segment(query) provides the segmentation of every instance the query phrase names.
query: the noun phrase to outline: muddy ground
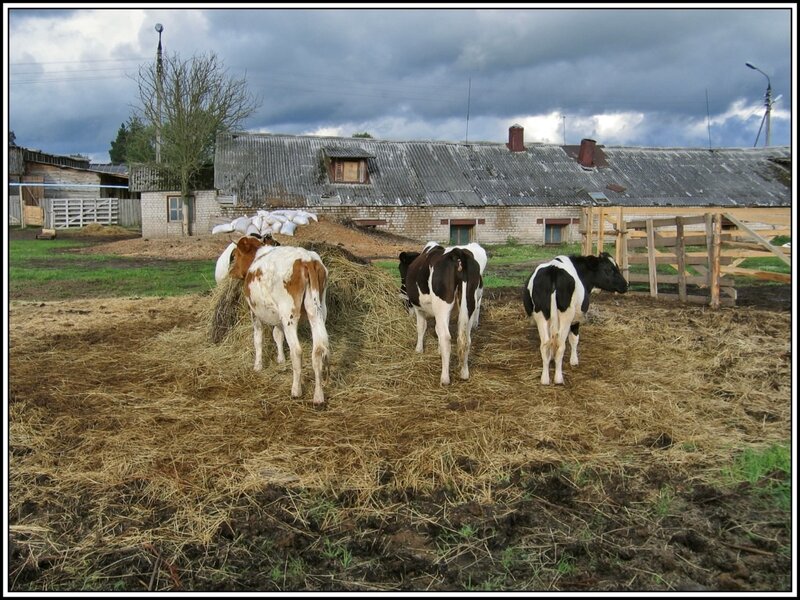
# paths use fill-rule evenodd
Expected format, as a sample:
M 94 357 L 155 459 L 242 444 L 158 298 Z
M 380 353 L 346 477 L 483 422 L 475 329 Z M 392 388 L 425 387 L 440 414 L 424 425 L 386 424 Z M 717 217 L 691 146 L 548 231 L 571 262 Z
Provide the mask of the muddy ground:
M 468 490 L 443 487 L 422 494 L 410 489 L 389 492 L 368 510 L 361 510 L 347 491 L 308 492 L 289 486 L 269 485 L 241 502 L 205 541 L 188 541 L 180 547 L 160 545 L 157 539 L 131 547 L 67 551 L 36 542 L 48 536 L 27 525 L 56 511 L 69 511 L 69 517 L 50 517 L 52 539 L 74 535 L 70 528 L 83 528 L 92 506 L 91 497 L 53 498 L 46 493 L 49 481 L 38 482 L 45 492 L 39 501 L 13 506 L 7 570 L 11 591 L 473 591 L 723 591 L 728 592 L 791 591 L 793 564 L 790 514 L 759 492 L 767 483 L 727 485 L 685 471 L 639 461 L 612 471 L 576 472 L 555 461 L 517 464 L 489 490 Z M 10 402 L 29 402 L 45 410 L 49 402 L 32 390 L 15 389 L 13 380 L 14 340 L 19 335 L 55 336 L 63 343 L 113 344 L 115 322 L 136 323 L 133 345 L 165 327 L 185 327 L 198 318 L 201 297 L 189 298 L 155 298 L 84 300 L 57 302 L 12 302 Z M 784 313 L 791 309 L 791 286 L 754 286 L 739 291 L 739 305 Z M 119 500 L 126 506 L 148 505 L 147 519 L 135 525 L 143 531 L 157 531 L 172 509 L 148 497 L 146 489 L 132 481 Z M 669 435 L 642 441 L 641 453 L 668 452 L 674 444 Z M 484 300 L 498 304 L 519 302 L 517 289 L 488 290 Z M 615 298 L 614 309 L 645 310 L 654 302 L 646 298 Z M 25 456 L 26 447 L 12 437 L 9 444 L 10 463 Z M 99 247 L 126 242 L 117 237 L 86 237 Z M 392 256 L 403 243 L 394 240 L 391 248 L 375 251 L 375 256 Z M 454 402 L 447 410 L 464 412 L 475 408 Z M 467 459 L 459 467 L 466 473 L 478 468 Z M 491 320 L 487 318 L 482 335 L 491 336 Z M 133 237 L 127 241 L 132 248 L 146 243 Z

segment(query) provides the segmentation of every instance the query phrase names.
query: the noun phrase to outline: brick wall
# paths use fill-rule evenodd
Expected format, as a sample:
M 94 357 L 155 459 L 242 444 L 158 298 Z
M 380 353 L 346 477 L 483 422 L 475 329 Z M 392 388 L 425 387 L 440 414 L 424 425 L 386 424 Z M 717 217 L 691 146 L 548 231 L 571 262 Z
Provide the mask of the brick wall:
M 521 243 L 544 244 L 545 220 L 570 221 L 565 227 L 565 241 L 579 242 L 581 238 L 579 231 L 580 208 L 574 207 L 543 208 L 539 207 L 504 207 L 476 208 L 441 207 L 431 208 L 409 207 L 327 207 L 308 209 L 318 215 L 338 220 L 359 219 L 385 222 L 376 226 L 376 229 L 422 241 L 449 243 L 451 220 L 463 224 L 474 222 L 473 241 L 492 244 L 505 243 L 510 237 Z M 230 208 L 220 210 L 219 216 L 213 223 L 229 222 L 238 216 L 255 214 L 256 209 Z
M 450 242 L 450 225 L 473 223 L 473 241 L 485 243 L 504 243 L 512 238 L 521 243 L 544 244 L 546 221 L 552 219 L 564 224 L 565 241 L 578 242 L 582 239 L 579 232 L 580 207 L 488 207 L 484 208 L 436 207 L 338 207 L 326 206 L 308 210 L 335 220 L 366 219 L 379 222 L 377 229 L 425 242 L 425 241 Z M 167 196 L 178 195 L 178 192 L 142 192 L 142 236 L 147 237 L 182 236 L 182 223 L 170 223 L 167 219 Z M 257 209 L 242 207 L 227 208 L 219 205 L 214 191 L 196 192 L 196 221 L 193 235 L 209 235 L 214 225 L 230 221 L 240 215 L 254 215 Z
M 142 236 L 149 238 L 172 237 L 180 237 L 184 235 L 182 222 L 169 222 L 168 217 L 168 203 L 167 198 L 171 196 L 180 196 L 180 191 L 172 191 L 168 192 L 141 192 L 141 206 Z M 217 195 L 215 190 L 195 191 L 195 209 L 192 235 L 200 236 L 209 235 L 214 224 L 219 223 L 220 207 L 216 199 Z

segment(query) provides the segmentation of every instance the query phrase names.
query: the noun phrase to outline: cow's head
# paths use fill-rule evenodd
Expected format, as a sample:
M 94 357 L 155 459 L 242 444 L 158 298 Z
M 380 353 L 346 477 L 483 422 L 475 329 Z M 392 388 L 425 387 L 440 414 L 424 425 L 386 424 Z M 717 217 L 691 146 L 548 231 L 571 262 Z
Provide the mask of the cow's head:
M 603 290 L 612 292 L 625 293 L 628 289 L 628 283 L 623 276 L 617 264 L 609 253 L 603 252 L 598 256 L 593 269 L 593 285 Z
M 258 249 L 267 244 L 259 238 L 251 236 L 241 237 L 237 242 L 236 247 L 232 253 L 232 264 L 229 273 L 230 277 L 236 279 L 244 279 L 246 274 L 254 259 Z
M 400 253 L 399 258 L 399 263 L 398 267 L 401 275 L 401 290 L 405 291 L 405 286 L 406 276 L 408 269 L 411 264 L 420 254 L 419 252 L 404 252 L 406 251 Z
M 249 236 L 257 239 L 263 241 L 265 245 L 276 246 L 280 246 L 280 243 L 272 237 L 271 233 L 266 233 L 262 235 L 258 233 L 250 233 Z

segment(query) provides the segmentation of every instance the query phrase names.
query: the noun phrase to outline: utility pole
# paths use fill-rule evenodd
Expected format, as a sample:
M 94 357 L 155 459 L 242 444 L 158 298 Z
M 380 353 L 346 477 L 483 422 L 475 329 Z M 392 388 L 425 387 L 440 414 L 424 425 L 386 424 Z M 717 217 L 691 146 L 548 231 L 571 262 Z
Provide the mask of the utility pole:
M 155 28 L 159 35 L 159 40 L 157 50 L 156 75 L 157 115 L 155 150 L 155 155 L 156 163 L 161 163 L 161 106 L 163 90 L 163 76 L 162 51 L 161 34 L 164 28 L 162 24 L 156 23 Z
M 769 76 L 760 69 L 749 62 L 746 62 L 745 65 L 750 68 L 757 71 L 766 77 L 768 83 L 765 96 L 765 114 L 762 120 L 761 126 L 763 126 L 766 121 L 766 129 L 765 146 L 771 146 L 771 113 L 772 99 L 771 82 Z M 758 137 L 760 134 L 761 128 L 760 126 L 755 145 L 757 145 Z
M 567 146 L 566 145 L 566 115 L 561 114 L 562 121 L 563 141 L 563 145 Z

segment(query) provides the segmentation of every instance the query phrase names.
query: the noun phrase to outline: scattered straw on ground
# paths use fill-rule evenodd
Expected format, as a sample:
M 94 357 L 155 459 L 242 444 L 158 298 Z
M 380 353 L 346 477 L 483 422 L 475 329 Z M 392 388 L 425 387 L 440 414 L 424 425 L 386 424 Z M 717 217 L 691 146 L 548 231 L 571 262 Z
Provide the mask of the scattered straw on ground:
M 727 462 L 733 449 L 786 440 L 791 432 L 789 313 L 640 304 L 623 297 L 598 296 L 581 331 L 580 366 L 565 365 L 566 386 L 541 387 L 539 354 L 533 324 L 525 320 L 521 302 L 484 302 L 479 329 L 474 334 L 470 381 L 455 379 L 450 387 L 439 386 L 440 361 L 431 327 L 423 354 L 415 353 L 415 323 L 403 307 L 391 275 L 328 248 L 320 251 L 330 271 L 328 326 L 332 353 L 325 408 L 313 408 L 308 327 L 300 327 L 304 354 L 304 397 L 290 399 L 291 369 L 274 363 L 275 349 L 270 336 L 265 336 L 265 369 L 252 372 L 252 331 L 248 315 L 238 320 L 217 344 L 208 339 L 214 296 L 10 304 L 9 514 L 29 545 L 62 552 L 84 551 L 93 546 L 124 547 L 157 539 L 174 543 L 208 542 L 236 504 L 269 485 L 301 490 L 349 492 L 356 512 L 378 507 L 389 491 L 446 487 L 465 498 L 491 498 L 493 484 L 518 466 L 533 463 L 567 463 L 614 471 L 642 461 L 698 475 Z

